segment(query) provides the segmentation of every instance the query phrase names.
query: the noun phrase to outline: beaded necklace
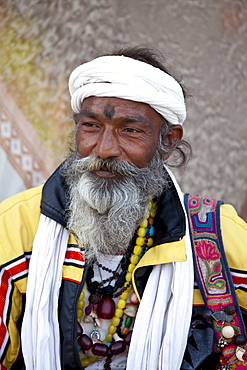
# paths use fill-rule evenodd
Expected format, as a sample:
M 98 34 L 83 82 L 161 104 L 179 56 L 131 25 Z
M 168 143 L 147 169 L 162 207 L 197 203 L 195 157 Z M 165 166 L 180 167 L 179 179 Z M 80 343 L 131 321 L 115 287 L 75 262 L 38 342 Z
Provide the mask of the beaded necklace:
M 141 258 L 153 243 L 154 227 L 153 228 L 154 218 L 157 211 L 157 207 L 156 203 L 150 202 L 146 216 L 138 228 L 136 242 L 135 246 L 129 259 L 129 263 L 125 277 L 125 281 L 118 295 L 119 299 L 117 305 L 111 319 L 111 323 L 108 328 L 108 331 L 103 342 L 98 341 L 97 330 L 93 330 L 90 337 L 84 333 L 80 323 L 84 314 L 83 310 L 85 305 L 84 299 L 85 295 L 83 289 L 79 298 L 77 307 L 78 327 L 77 333 L 78 351 L 82 350 L 87 357 L 80 359 L 81 365 L 85 368 L 90 364 L 98 360 L 98 356 L 103 357 L 107 357 L 103 368 L 106 370 L 110 370 L 113 355 L 117 355 L 124 352 L 126 347 L 130 345 L 132 331 L 130 328 L 138 308 L 138 300 L 134 292 L 132 294 L 130 298 L 132 305 L 126 304 L 126 302 L 132 288 L 132 277 L 135 267 Z M 98 301 L 97 313 L 99 312 L 102 318 L 105 318 L 103 314 L 105 309 L 109 311 L 109 300 L 113 299 L 110 297 L 104 297 L 103 303 Z M 126 314 L 126 318 L 122 330 L 121 329 L 124 314 Z M 114 279 L 116 276 L 115 271 L 108 269 L 109 271 L 113 273 Z M 97 317 L 94 317 L 95 322 L 95 326 L 97 326 Z M 102 308 L 105 303 L 106 308 Z M 98 307 L 101 304 L 100 310 Z

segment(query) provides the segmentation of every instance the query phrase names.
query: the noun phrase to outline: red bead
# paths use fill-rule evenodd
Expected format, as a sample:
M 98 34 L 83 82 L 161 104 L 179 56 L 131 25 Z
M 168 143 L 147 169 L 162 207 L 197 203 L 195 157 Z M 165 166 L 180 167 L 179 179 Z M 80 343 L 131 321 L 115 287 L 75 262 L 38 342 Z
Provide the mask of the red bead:
M 108 346 L 106 344 L 100 343 L 94 343 L 92 347 L 92 353 L 96 356 L 104 356 L 102 357 L 106 356 L 109 350 Z
M 96 313 L 97 311 L 97 316 L 103 319 L 110 319 L 114 316 L 115 310 L 115 303 L 112 298 L 108 297 L 102 297 L 99 302 L 97 306 Z
M 121 353 L 125 351 L 126 347 L 126 346 L 124 342 L 125 341 L 120 340 L 115 342 L 110 345 L 110 350 L 113 355 L 116 355 Z
M 79 322 L 77 322 L 77 337 L 79 337 L 83 332 L 83 331 L 82 327 Z
M 92 347 L 93 343 L 90 337 L 89 338 L 86 334 L 82 334 L 78 339 L 78 343 L 80 347 L 84 350 L 88 350 Z
M 128 332 L 124 337 L 124 343 L 128 345 L 130 345 L 131 338 L 132 334 L 132 330 Z

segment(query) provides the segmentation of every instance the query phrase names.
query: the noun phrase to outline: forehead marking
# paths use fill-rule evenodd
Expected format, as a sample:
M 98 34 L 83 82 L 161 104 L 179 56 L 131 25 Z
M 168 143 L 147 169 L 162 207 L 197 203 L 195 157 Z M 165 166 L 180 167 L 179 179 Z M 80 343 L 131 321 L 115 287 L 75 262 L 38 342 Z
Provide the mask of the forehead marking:
M 104 108 L 104 114 L 106 118 L 111 119 L 112 119 L 115 113 L 115 109 L 114 106 L 110 105 L 112 104 L 107 104 Z

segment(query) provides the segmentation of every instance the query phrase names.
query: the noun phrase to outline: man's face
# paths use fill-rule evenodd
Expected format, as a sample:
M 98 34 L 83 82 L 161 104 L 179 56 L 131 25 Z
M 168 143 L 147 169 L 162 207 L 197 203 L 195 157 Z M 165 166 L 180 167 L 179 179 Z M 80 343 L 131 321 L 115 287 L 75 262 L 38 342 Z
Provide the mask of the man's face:
M 76 140 L 79 154 L 83 157 L 92 156 L 97 156 L 101 158 L 113 158 L 126 161 L 139 167 L 146 167 L 154 155 L 158 144 L 160 130 L 163 120 L 162 116 L 147 104 L 118 98 L 98 97 L 89 97 L 84 100 L 82 104 L 82 112 L 77 123 L 78 127 Z M 96 171 L 96 175 L 103 178 L 110 178 L 116 176 L 112 173 L 103 169 Z

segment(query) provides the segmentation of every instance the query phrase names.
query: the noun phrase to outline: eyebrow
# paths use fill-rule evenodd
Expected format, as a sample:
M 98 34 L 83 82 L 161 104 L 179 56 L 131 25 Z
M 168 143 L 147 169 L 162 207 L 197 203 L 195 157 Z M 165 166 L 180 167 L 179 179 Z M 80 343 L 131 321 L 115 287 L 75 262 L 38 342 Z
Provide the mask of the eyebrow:
M 97 115 L 87 110 L 81 110 L 80 115 L 82 115 L 89 118 L 96 119 L 97 119 Z
M 134 116 L 126 116 L 122 117 L 122 122 L 125 123 L 136 123 L 140 122 L 148 126 L 149 124 L 150 126 L 150 121 L 144 117 L 140 115 L 136 115 Z M 94 113 L 87 110 L 81 110 L 80 115 L 82 115 L 86 117 L 94 119 L 98 119 L 99 118 L 97 114 Z

